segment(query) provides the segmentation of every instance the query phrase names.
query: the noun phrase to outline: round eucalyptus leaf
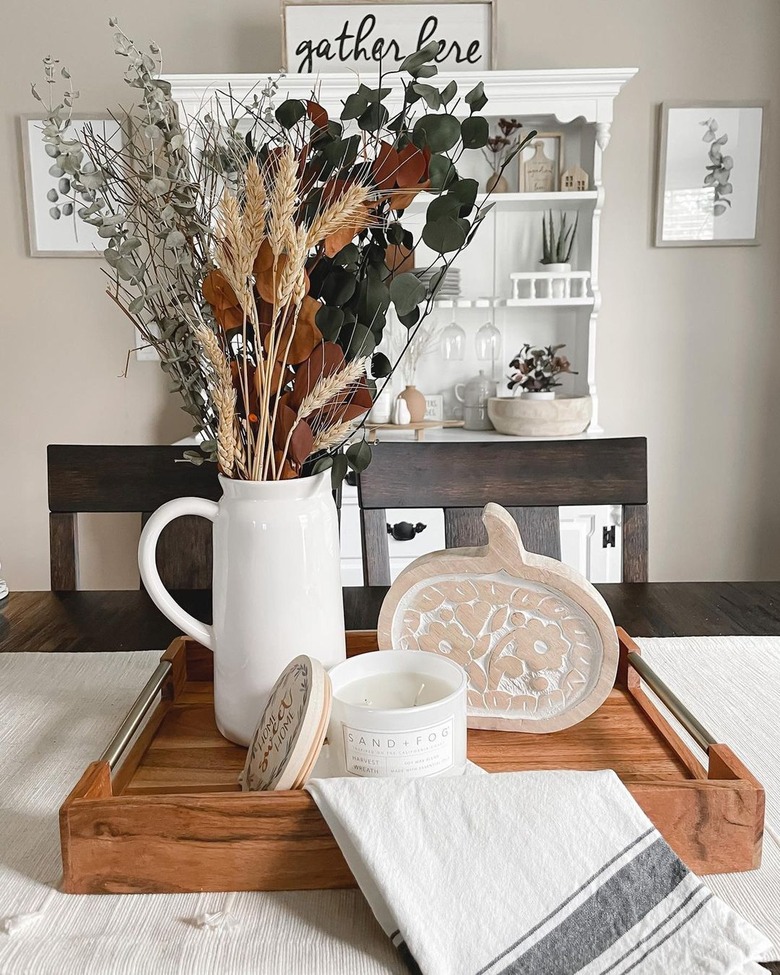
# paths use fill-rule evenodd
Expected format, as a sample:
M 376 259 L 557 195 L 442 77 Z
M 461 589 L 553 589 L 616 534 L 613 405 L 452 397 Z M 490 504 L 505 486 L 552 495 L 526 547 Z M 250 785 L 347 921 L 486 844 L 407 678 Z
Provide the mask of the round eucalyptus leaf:
M 479 189 L 478 180 L 470 179 L 459 179 L 450 189 L 449 196 L 457 199 L 461 203 L 460 216 L 468 216 L 474 206 Z
M 461 122 L 461 136 L 464 147 L 468 149 L 480 149 L 487 145 L 489 134 L 489 127 L 487 119 L 483 116 L 479 115 L 472 115 Z
M 424 227 L 422 237 L 426 245 L 438 253 L 446 253 L 458 250 L 464 246 L 467 237 L 469 226 L 465 220 L 446 217 L 439 220 L 427 223 Z
M 55 206 L 49 209 L 49 214 L 52 219 L 59 220 L 61 216 L 60 208 Z
M 132 314 L 137 314 L 143 309 L 146 299 L 144 295 L 139 295 L 131 301 L 128 307 L 128 311 Z
M 349 328 L 342 331 L 338 338 L 338 343 L 342 348 L 347 359 L 352 360 L 358 357 L 371 355 L 376 345 L 376 339 L 370 328 L 357 322 Z
M 49 175 L 56 178 L 62 177 L 64 174 L 64 170 L 59 166 L 55 164 L 50 167 L 48 171 Z
M 51 144 L 45 144 L 45 150 L 46 154 L 51 158 L 55 158 L 59 156 L 59 150 L 55 145 Z
M 306 114 L 306 109 L 302 100 L 298 99 L 287 99 L 279 105 L 275 112 L 275 116 L 280 125 L 287 129 L 291 128 L 299 122 Z
M 334 458 L 327 455 L 319 458 L 312 466 L 312 474 L 317 474 L 332 468 L 334 463 Z
M 413 142 L 420 149 L 428 147 L 432 153 L 439 153 L 449 150 L 459 141 L 461 133 L 461 125 L 457 118 L 448 114 L 427 114 L 419 118 L 415 123 L 413 131 Z
M 487 103 L 488 99 L 484 92 L 484 82 L 479 82 L 475 87 L 466 94 L 465 101 L 469 106 L 472 113 L 481 111 Z
M 395 276 L 390 283 L 389 292 L 397 313 L 400 316 L 406 315 L 412 312 L 426 297 L 426 286 L 413 272 L 407 272 Z
M 370 463 L 372 455 L 372 451 L 370 446 L 364 439 L 359 442 L 352 444 L 346 450 L 346 457 L 348 464 L 356 473 L 360 473 L 366 469 Z
M 170 249 L 174 249 L 186 246 L 186 239 L 183 233 L 177 230 L 173 230 L 166 236 L 165 243 L 166 248 Z
M 459 215 L 462 204 L 452 190 L 446 194 L 435 198 L 429 203 L 426 212 L 426 221 L 430 222 L 449 217 L 455 218 Z
M 452 162 L 447 156 L 438 154 L 433 154 L 429 162 L 429 175 L 432 190 L 444 191 L 456 181 L 457 177 L 457 173 L 455 167 Z
M 56 203 L 59 198 L 59 195 L 56 189 L 52 188 L 47 192 L 46 197 L 48 201 L 52 203 Z
M 321 289 L 321 295 L 328 305 L 340 306 L 349 301 L 356 289 L 356 279 L 353 274 L 345 270 L 334 268 L 324 279 Z
M 326 341 L 334 341 L 337 339 L 345 320 L 345 316 L 342 308 L 330 307 L 323 305 L 317 312 L 315 318 L 316 324 Z
M 399 70 L 403 72 L 411 73 L 416 70 L 433 61 L 439 52 L 439 46 L 438 41 L 433 40 L 425 46 L 407 56 L 401 64 Z
M 348 465 L 347 459 L 343 453 L 337 453 L 332 455 L 331 478 L 331 482 L 333 490 L 337 490 L 347 473 Z
M 383 128 L 389 117 L 388 109 L 380 102 L 375 102 L 370 105 L 366 111 L 361 114 L 357 121 L 359 127 L 362 131 L 375 132 Z
M 74 207 L 72 202 L 68 202 L 63 204 L 61 208 L 62 214 L 65 216 L 71 216 L 74 211 Z
M 373 377 L 382 378 L 389 376 L 392 371 L 392 365 L 388 357 L 383 352 L 375 352 L 372 358 L 371 365 L 371 373 Z
M 340 118 L 345 121 L 356 119 L 365 112 L 369 105 L 369 99 L 358 91 L 349 95 L 345 101 Z
M 398 246 L 403 243 L 404 233 L 404 229 L 398 221 L 390 223 L 387 229 L 386 236 L 389 243 L 393 245 Z
M 71 190 L 71 180 L 68 178 L 63 176 L 59 181 L 58 185 L 58 189 L 61 194 L 68 194 Z
M 413 328 L 420 321 L 421 315 L 419 307 L 415 307 L 411 312 L 405 315 L 398 315 L 401 324 L 408 329 Z

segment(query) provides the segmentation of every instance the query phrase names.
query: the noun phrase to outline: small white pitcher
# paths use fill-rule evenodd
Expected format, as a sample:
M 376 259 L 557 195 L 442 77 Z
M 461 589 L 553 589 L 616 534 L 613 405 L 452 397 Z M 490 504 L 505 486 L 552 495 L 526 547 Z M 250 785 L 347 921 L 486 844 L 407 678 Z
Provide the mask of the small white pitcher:
M 176 499 L 161 506 L 148 520 L 139 542 L 139 565 L 142 581 L 158 609 L 186 634 L 214 651 L 214 683 L 216 723 L 223 736 L 239 744 L 248 745 L 271 689 L 284 667 L 301 652 L 317 658 L 328 668 L 346 659 L 337 514 L 330 487 L 330 471 L 310 477 L 280 481 L 244 481 L 218 477 L 224 494 L 218 503 L 195 497 Z M 182 515 L 197 515 L 213 521 L 213 625 L 206 625 L 183 610 L 163 586 L 156 565 L 156 545 L 164 526 Z

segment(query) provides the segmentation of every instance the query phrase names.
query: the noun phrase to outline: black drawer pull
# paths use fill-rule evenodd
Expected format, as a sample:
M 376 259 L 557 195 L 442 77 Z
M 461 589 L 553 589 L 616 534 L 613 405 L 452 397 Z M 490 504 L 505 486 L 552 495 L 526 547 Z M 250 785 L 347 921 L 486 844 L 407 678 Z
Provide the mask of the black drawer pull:
M 415 526 L 408 522 L 403 521 L 393 525 L 387 524 L 387 531 L 396 541 L 407 541 L 412 539 L 418 534 L 425 530 L 427 526 L 418 522 Z

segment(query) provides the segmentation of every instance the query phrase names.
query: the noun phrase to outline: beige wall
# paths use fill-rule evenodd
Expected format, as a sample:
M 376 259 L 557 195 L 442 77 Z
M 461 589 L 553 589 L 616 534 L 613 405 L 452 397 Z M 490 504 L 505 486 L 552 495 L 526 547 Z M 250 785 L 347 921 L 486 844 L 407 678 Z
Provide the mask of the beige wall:
M 540 7 L 518 0 L 500 0 L 499 67 L 639 66 L 640 72 L 617 100 L 612 142 L 605 158 L 606 207 L 602 237 L 603 308 L 600 321 L 598 378 L 604 427 L 612 434 L 647 434 L 650 447 L 651 569 L 653 579 L 780 578 L 780 448 L 775 422 L 780 415 L 780 134 L 780 1 L 768 0 L 563 0 Z M 10 7 L 0 48 L 0 147 L 6 191 L 0 195 L 0 414 L 3 420 L 0 457 L 0 561 L 12 588 L 48 588 L 45 446 L 48 442 L 166 442 L 187 432 L 187 420 L 166 393 L 161 373 L 153 363 L 133 363 L 127 379 L 119 378 L 132 332 L 103 294 L 99 261 L 27 258 L 17 115 L 34 110 L 28 82 L 38 79 L 40 58 L 51 51 L 70 67 L 82 94 L 79 111 L 95 111 L 126 97 L 121 80 L 121 63 L 111 52 L 107 5 L 100 0 L 69 7 L 56 0 L 40 0 Z M 771 103 L 763 244 L 759 248 L 657 249 L 650 247 L 656 104 L 667 99 L 770 99 Z M 170 72 L 272 71 L 279 61 L 280 33 L 276 0 L 135 0 L 121 20 L 129 34 L 152 37 L 162 46 Z M 132 553 L 119 543 L 133 531 L 126 518 L 107 539 L 89 525 L 86 584 L 99 586 L 127 584 L 132 576 Z

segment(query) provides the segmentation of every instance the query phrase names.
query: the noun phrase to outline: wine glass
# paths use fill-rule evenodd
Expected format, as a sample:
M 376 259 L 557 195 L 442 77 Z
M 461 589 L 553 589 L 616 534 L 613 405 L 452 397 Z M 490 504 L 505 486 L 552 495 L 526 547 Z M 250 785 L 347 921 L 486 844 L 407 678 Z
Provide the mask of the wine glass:
M 494 372 L 496 359 L 500 358 L 501 348 L 501 332 L 492 322 L 486 322 L 477 332 L 475 339 L 477 359 L 480 361 L 489 361 L 491 364 L 490 375 L 491 379 L 495 378 Z
M 455 322 L 453 322 L 443 329 L 441 339 L 441 347 L 442 357 L 447 361 L 460 361 L 464 359 L 466 339 L 466 334 L 463 328 Z

